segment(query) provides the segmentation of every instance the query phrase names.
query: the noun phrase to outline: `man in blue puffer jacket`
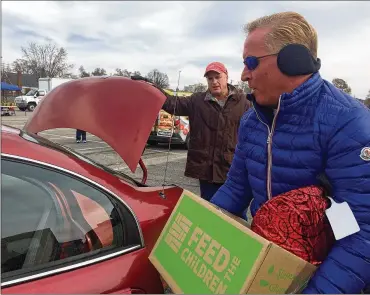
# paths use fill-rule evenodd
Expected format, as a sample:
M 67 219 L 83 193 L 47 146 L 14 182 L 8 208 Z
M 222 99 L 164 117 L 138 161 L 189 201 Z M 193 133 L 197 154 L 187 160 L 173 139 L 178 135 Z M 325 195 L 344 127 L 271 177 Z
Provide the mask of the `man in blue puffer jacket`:
M 318 175 L 325 173 L 332 187 L 334 200 L 338 203 L 347 202 L 357 221 L 360 231 L 336 241 L 328 256 L 315 273 L 303 293 L 360 293 L 370 282 L 370 110 L 353 98 L 322 79 L 319 73 L 320 61 L 317 57 L 317 34 L 313 27 L 299 14 L 292 12 L 285 12 L 257 19 L 246 26 L 247 37 L 244 44 L 243 56 L 245 67 L 242 73 L 242 80 L 247 81 L 253 91 L 249 98 L 254 106 L 245 113 L 241 120 L 238 136 L 238 142 L 227 180 L 210 201 L 236 215 L 241 215 L 253 199 L 251 206 L 252 216 L 268 199 L 291 190 L 311 185 L 319 185 Z

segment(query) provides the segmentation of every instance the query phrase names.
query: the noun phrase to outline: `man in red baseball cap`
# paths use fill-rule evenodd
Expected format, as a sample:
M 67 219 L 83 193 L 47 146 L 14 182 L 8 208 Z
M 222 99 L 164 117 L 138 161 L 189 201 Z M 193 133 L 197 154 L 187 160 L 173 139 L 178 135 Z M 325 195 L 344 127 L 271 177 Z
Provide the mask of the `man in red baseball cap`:
M 226 68 L 223 63 L 217 62 L 212 62 L 206 67 L 206 71 L 205 72 L 204 77 L 206 77 L 207 73 L 211 71 L 214 71 L 218 73 L 226 73 L 224 74 L 228 75 L 228 72 Z
M 225 66 L 219 62 L 212 62 L 206 68 L 204 75 L 207 79 L 208 89 L 204 92 L 195 93 L 189 97 L 174 97 L 167 94 L 167 99 L 163 107 L 166 112 L 180 116 L 189 116 L 190 130 L 188 134 L 187 142 L 189 142 L 185 176 L 198 179 L 200 183 L 200 193 L 202 198 L 209 200 L 223 183 L 224 183 L 234 155 L 240 118 L 250 106 L 245 94 L 228 83 L 228 72 Z
M 224 105 L 227 99 L 229 91 L 228 82 L 227 84 L 228 78 L 228 72 L 226 68 L 223 63 L 217 62 L 211 62 L 206 68 L 204 75 L 207 79 L 209 94 L 208 98 L 215 101 L 222 106 Z

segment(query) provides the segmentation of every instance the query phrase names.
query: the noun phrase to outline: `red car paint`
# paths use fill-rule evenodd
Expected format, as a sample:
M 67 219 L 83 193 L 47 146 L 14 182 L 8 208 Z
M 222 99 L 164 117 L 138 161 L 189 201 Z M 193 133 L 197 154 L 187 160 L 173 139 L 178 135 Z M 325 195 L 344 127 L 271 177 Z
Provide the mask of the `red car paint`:
M 9 286 L 2 286 L 2 294 L 21 293 L 73 293 L 77 294 L 96 293 L 163 293 L 163 287 L 158 273 L 148 260 L 148 256 L 179 198 L 183 190 L 178 187 L 137 187 L 114 175 L 79 158 L 72 153 L 64 152 L 54 148 L 38 144 L 23 137 L 40 138 L 33 133 L 52 128 L 68 128 L 83 129 L 100 137 L 114 148 L 133 171 L 138 164 L 153 122 L 164 100 L 156 89 L 141 82 L 136 82 L 123 78 L 113 79 L 89 78 L 85 80 L 90 88 L 84 88 L 86 82 L 76 81 L 68 82 L 56 88 L 46 96 L 26 125 L 24 135 L 20 130 L 2 125 L 1 135 L 2 139 L 2 158 L 11 155 L 33 160 L 59 167 L 87 178 L 104 187 L 126 202 L 135 214 L 141 228 L 145 246 L 129 253 L 79 268 L 24 282 L 15 283 Z M 113 105 L 112 112 L 101 115 L 105 120 L 99 119 L 97 110 L 103 105 Z M 92 204 L 84 203 L 81 196 L 78 204 L 88 211 Z M 87 107 L 82 118 L 76 116 L 76 109 Z M 143 96 L 147 96 L 146 108 L 140 112 L 144 100 Z M 69 106 L 67 101 L 61 109 L 61 101 L 66 99 L 75 107 Z M 123 93 L 125 88 L 130 90 L 127 97 Z M 73 96 L 77 101 L 68 100 L 68 96 Z M 58 145 L 49 142 L 49 144 L 64 149 Z M 98 83 L 103 90 L 95 88 Z M 123 96 L 117 98 L 117 93 Z M 49 110 L 53 105 L 54 111 Z M 99 96 L 102 102 L 97 101 Z M 138 114 L 144 113 L 144 117 Z M 95 97 L 94 92 L 98 93 Z
M 64 128 L 81 129 L 97 136 L 110 145 L 121 157 L 134 173 L 144 149 L 152 127 L 162 106 L 167 97 L 158 89 L 145 82 L 137 81 L 122 77 L 88 77 L 67 82 L 57 87 L 47 94 L 36 108 L 32 117 L 26 124 L 24 129 L 33 133 L 37 133 L 47 129 Z

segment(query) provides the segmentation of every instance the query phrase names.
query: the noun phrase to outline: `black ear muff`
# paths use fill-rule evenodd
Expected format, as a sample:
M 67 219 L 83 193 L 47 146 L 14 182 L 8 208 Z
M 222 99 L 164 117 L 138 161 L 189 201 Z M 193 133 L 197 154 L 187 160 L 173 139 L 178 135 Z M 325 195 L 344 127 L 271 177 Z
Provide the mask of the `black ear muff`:
M 305 75 L 317 72 L 321 66 L 321 62 L 319 58 L 315 59 L 310 52 L 308 48 L 303 45 L 299 44 L 289 44 L 281 49 L 277 57 L 277 63 L 279 68 L 282 73 L 288 76 L 292 76 Z

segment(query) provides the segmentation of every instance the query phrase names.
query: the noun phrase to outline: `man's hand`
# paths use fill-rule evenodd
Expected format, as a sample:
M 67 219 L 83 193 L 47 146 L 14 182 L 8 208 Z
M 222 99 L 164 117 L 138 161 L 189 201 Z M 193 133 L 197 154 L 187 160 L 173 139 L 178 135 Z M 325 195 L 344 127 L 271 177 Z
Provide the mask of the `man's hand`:
M 151 85 L 159 90 L 167 97 L 169 95 L 165 93 L 164 90 L 159 87 L 153 83 L 150 79 L 143 77 L 139 75 L 135 75 L 130 77 L 132 80 L 139 81 L 143 81 Z
M 133 75 L 135 76 L 131 76 L 129 77 L 133 80 L 141 80 L 149 83 L 153 85 L 154 86 L 153 82 L 147 78 L 143 77 L 139 75 Z

